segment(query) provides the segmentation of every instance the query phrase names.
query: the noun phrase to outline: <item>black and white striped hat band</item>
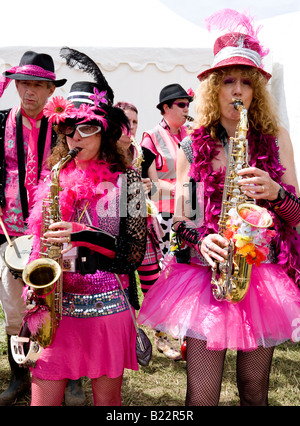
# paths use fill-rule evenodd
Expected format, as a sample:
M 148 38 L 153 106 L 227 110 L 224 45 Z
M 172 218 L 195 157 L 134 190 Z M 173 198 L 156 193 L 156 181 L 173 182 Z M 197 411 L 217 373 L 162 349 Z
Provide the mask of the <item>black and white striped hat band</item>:
M 68 94 L 67 100 L 72 101 L 70 102 L 76 103 L 74 102 L 86 103 L 94 105 L 94 101 L 89 97 L 94 93 L 77 91 L 76 92 L 72 92 Z

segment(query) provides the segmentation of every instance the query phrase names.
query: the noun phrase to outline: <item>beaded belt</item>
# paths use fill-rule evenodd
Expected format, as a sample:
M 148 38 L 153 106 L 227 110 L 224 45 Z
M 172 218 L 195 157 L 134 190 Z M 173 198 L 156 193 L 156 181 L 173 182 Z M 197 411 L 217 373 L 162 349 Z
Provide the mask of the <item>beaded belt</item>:
M 68 293 L 63 293 L 62 305 L 63 311 L 63 315 L 81 318 L 86 318 L 110 315 L 128 310 L 127 302 L 125 301 L 120 289 L 116 289 L 104 293 L 88 295 L 84 295 Z M 127 288 L 125 291 L 128 297 Z

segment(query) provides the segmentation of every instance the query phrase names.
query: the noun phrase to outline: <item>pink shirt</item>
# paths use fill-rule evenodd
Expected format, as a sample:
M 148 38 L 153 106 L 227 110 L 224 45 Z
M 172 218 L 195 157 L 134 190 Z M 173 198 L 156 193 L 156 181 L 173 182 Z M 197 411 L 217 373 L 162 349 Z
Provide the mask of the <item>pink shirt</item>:
M 144 133 L 141 145 L 151 151 L 155 156 L 155 160 L 158 178 L 176 185 L 176 167 L 179 144 L 187 135 L 187 128 L 182 125 L 177 136 L 170 132 L 170 129 L 164 119 L 161 123 L 152 130 Z M 169 212 L 174 213 L 174 195 L 164 194 L 159 202 L 155 202 L 159 212 Z M 157 139 L 156 134 L 158 131 L 163 141 L 163 146 L 161 146 Z
M 19 175 L 18 168 L 18 163 L 16 137 L 16 114 L 20 107 L 14 107 L 10 112 L 6 123 L 4 147 L 6 164 L 6 178 L 5 191 L 6 205 L 2 209 L 3 214 L 2 219 L 5 224 L 7 231 L 10 236 L 18 236 L 24 234 L 26 229 L 26 224 L 24 223 L 21 204 L 18 179 Z M 48 126 L 41 176 L 42 179 L 47 172 L 45 161 L 50 152 L 51 146 L 51 126 Z M 24 156 L 26 165 L 27 168 L 28 139 L 29 140 L 30 129 L 29 129 L 23 125 Z M 31 194 L 28 193 L 28 199 L 32 201 L 36 187 L 35 185 L 34 187 L 30 188 Z M 29 202 L 29 209 L 32 207 Z

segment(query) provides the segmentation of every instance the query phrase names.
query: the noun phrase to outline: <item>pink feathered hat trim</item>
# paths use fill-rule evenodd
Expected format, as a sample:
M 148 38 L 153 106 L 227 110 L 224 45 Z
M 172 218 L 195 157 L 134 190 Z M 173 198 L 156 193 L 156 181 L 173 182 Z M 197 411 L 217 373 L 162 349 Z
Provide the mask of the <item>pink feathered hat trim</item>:
M 271 75 L 263 69 L 262 59 L 268 54 L 269 50 L 263 48 L 257 37 L 260 27 L 255 31 L 252 18 L 243 13 L 237 12 L 231 9 L 224 9 L 214 14 L 206 20 L 207 28 L 210 30 L 213 26 L 220 30 L 228 29 L 229 32 L 217 38 L 214 45 L 214 60 L 211 67 L 197 75 L 200 82 L 213 72 L 224 67 L 241 66 L 248 66 L 256 68 L 263 74 L 267 81 L 271 78 Z

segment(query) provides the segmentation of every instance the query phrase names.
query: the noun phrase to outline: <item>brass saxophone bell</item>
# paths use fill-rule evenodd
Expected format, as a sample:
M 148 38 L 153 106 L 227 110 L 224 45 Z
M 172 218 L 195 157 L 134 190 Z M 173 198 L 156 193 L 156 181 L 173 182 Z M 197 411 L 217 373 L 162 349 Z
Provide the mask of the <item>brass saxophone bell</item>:
M 39 331 L 37 338 L 38 343 L 44 348 L 51 344 L 55 335 L 58 325 L 58 319 L 55 310 L 55 301 L 56 293 L 55 291 L 58 283 L 61 278 L 62 271 L 59 263 L 53 259 L 47 258 L 40 258 L 31 262 L 24 268 L 22 277 L 25 284 L 34 289 L 34 293 L 42 300 L 49 310 L 51 320 L 45 320 L 45 322 Z
M 60 276 L 61 274 L 61 268 L 59 264 L 55 260 L 48 258 L 40 258 L 33 261 L 26 265 L 23 271 L 22 278 L 27 285 L 36 289 L 35 291 L 38 296 L 42 296 L 47 293 L 49 293 L 50 287 L 54 285 Z
M 57 222 L 61 220 L 59 201 L 59 193 L 62 189 L 60 186 L 59 175 L 62 168 L 70 161 L 75 158 L 82 148 L 76 147 L 71 150 L 56 164 L 52 167 L 50 175 L 50 190 L 47 196 L 43 201 L 42 210 L 42 219 L 40 241 L 40 257 L 26 265 L 23 271 L 22 277 L 25 284 L 32 289 L 38 301 L 37 306 L 30 307 L 27 313 L 30 318 L 42 311 L 50 315 L 44 316 L 40 326 L 40 314 L 35 322 L 39 331 L 32 336 L 28 323 L 24 324 L 29 331 L 29 336 L 25 337 L 31 341 L 38 342 L 40 346 L 44 348 L 48 346 L 52 343 L 59 325 L 62 315 L 62 270 L 61 268 L 62 258 L 61 254 L 62 244 L 54 244 L 50 245 L 45 242 L 44 234 L 47 232 L 49 224 Z M 27 362 L 35 361 L 35 357 L 31 360 L 26 357 L 18 357 L 18 352 L 22 350 L 23 341 L 21 336 L 19 336 L 17 352 L 13 351 L 13 356 L 16 362 L 21 364 Z
M 273 222 L 272 216 L 270 214 L 266 209 L 255 204 L 249 203 L 242 203 L 237 206 L 237 212 L 241 219 L 246 223 L 252 226 L 252 227 L 261 228 L 267 228 L 271 226 Z M 253 223 L 248 221 L 243 217 L 242 213 L 243 209 L 256 211 L 260 212 L 261 222 L 259 223 Z

